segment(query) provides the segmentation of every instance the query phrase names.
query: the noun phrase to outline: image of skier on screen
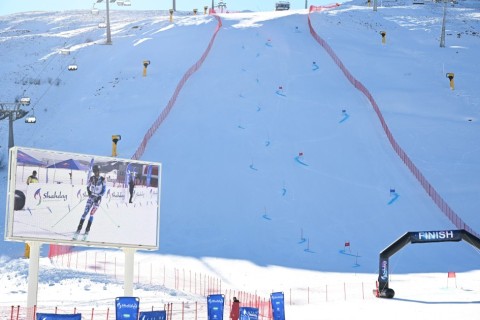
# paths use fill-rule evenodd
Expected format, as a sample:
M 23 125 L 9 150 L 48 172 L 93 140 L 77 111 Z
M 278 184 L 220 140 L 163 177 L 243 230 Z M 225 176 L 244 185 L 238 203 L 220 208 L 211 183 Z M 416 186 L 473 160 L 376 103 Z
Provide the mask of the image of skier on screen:
M 106 189 L 106 182 L 104 177 L 100 176 L 100 169 L 98 165 L 94 165 L 92 169 L 94 174 L 89 178 L 87 186 L 88 199 L 83 213 L 76 231 L 74 235 L 73 240 L 77 240 L 78 236 L 81 232 L 85 221 L 88 214 L 90 215 L 88 221 L 83 238 L 84 241 L 88 235 L 90 231 L 91 226 L 93 222 L 95 213 L 100 205 L 102 197 L 105 193 Z

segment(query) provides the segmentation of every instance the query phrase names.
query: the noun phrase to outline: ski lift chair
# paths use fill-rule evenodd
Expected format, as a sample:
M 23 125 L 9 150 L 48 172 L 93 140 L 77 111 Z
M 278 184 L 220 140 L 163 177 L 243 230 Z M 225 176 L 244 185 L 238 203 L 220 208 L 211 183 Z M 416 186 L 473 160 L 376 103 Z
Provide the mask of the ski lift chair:
M 30 116 L 25 118 L 25 123 L 29 123 L 31 124 L 36 123 L 36 117 L 34 116 Z
M 131 2 L 129 1 L 124 1 L 123 5 L 126 6 L 131 6 Z
M 290 3 L 287 1 L 280 1 L 276 3 L 276 11 L 278 11 L 289 10 L 290 8 Z
M 102 22 L 103 23 L 99 23 L 98 27 L 101 28 L 106 28 L 107 27 L 106 23 Z
M 78 67 L 76 64 L 72 64 L 68 66 L 68 70 L 71 71 L 75 71 L 79 68 Z
M 28 105 L 26 106 L 30 105 L 30 103 L 31 99 L 28 97 L 22 97 L 20 100 L 20 104 L 24 105 Z

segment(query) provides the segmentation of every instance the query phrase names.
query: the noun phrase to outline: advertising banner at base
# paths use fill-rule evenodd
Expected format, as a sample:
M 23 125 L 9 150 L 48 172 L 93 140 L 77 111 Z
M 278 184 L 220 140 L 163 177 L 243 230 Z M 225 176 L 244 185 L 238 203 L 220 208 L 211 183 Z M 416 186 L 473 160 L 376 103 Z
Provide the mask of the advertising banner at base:
M 166 313 L 166 311 L 148 311 L 144 312 L 140 312 L 140 320 L 167 320 Z
M 270 295 L 272 308 L 273 316 L 273 320 L 285 320 L 284 300 L 284 296 L 283 292 L 275 292 Z
M 139 298 L 135 297 L 117 297 L 115 302 L 116 314 L 116 320 L 137 320 L 139 313 Z
M 36 315 L 36 319 L 39 320 L 81 320 L 82 317 L 80 313 L 78 314 L 61 314 L 41 313 L 37 313 Z
M 216 294 L 214 295 L 209 295 L 207 299 L 208 316 L 208 320 L 223 320 L 224 306 L 224 295 L 220 294 Z
M 258 320 L 259 311 L 258 308 L 248 307 L 240 307 L 239 311 L 240 315 L 239 320 Z

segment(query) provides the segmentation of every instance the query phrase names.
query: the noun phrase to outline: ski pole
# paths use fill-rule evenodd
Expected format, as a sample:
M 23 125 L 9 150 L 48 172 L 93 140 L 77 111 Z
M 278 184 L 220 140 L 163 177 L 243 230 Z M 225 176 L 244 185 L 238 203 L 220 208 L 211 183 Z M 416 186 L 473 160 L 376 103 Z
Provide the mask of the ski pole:
M 56 226 L 59 223 L 73 210 L 81 203 L 82 203 L 85 198 L 81 200 L 80 201 L 80 202 L 76 204 L 73 208 L 69 209 L 69 211 L 53 225 L 52 224 L 52 228 Z
M 100 206 L 101 210 L 102 208 L 104 212 L 110 221 L 118 228 L 120 228 L 120 226 L 111 216 L 108 212 L 107 210 Z

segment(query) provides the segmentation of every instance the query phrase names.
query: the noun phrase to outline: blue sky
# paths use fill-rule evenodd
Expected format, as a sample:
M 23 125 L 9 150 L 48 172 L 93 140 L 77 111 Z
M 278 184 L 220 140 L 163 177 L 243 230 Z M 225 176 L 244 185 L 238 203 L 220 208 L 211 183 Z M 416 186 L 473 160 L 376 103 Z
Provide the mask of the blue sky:
M 90 9 L 96 1 L 78 0 L 20 0 L 2 0 L 0 3 L 0 15 L 11 14 L 11 13 L 31 11 L 59 11 L 77 9 Z M 236 11 L 240 10 L 263 11 L 269 11 L 274 9 L 276 0 L 229 0 L 224 2 L 227 4 L 227 9 Z M 130 10 L 166 10 L 173 7 L 173 0 L 131 0 L 131 6 L 127 8 Z M 200 10 L 205 6 L 211 6 L 213 0 L 176 0 L 176 10 L 187 11 L 196 8 Z M 305 0 L 291 0 L 291 9 L 305 9 Z M 105 0 L 100 3 L 96 4 L 96 8 L 105 8 Z M 330 3 L 325 1 L 315 1 L 315 4 Z M 112 9 L 120 9 L 116 4 L 112 4 Z M 218 5 L 218 0 L 215 0 L 215 5 Z

